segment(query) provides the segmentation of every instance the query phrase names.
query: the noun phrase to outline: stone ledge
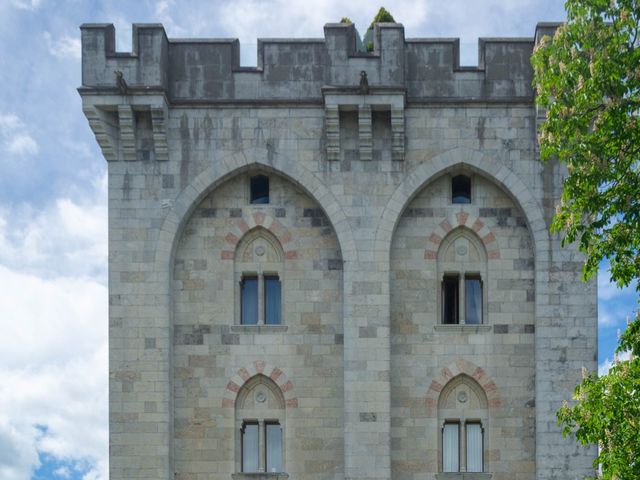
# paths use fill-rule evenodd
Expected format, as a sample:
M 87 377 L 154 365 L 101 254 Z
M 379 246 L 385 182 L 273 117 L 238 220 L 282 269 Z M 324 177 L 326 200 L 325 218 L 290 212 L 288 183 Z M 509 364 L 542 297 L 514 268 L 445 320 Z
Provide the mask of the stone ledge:
M 230 332 L 234 333 L 257 334 L 282 333 L 287 332 L 288 328 L 288 325 L 231 325 L 230 328 Z
M 453 325 L 445 324 L 434 325 L 434 331 L 438 332 L 447 333 L 467 333 L 465 334 L 473 333 L 477 334 L 484 333 L 488 333 L 492 331 L 492 326 L 487 324 L 475 325 L 457 324 Z
M 451 473 L 439 473 L 435 475 L 436 480 L 489 480 L 492 478 L 492 474 L 488 473 L 459 472 Z
M 238 473 L 231 474 L 233 480 L 287 480 L 289 477 L 288 473 L 282 472 L 278 473 L 256 472 L 242 472 Z

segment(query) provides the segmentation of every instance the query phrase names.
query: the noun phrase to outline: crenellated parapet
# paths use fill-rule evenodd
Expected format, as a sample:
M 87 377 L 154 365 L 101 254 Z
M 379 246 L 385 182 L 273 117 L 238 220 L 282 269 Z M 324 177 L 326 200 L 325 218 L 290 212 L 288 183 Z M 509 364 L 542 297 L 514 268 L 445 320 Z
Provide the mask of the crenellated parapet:
M 83 24 L 81 28 L 82 50 L 82 86 L 108 91 L 110 89 L 116 91 L 117 87 L 115 71 L 122 72 L 125 80 L 131 87 L 142 88 L 149 90 L 166 91 L 168 84 L 168 66 L 169 42 L 162 24 L 133 24 L 132 52 L 115 52 L 115 27 L 111 24 Z
M 459 59 L 459 41 L 455 39 L 405 39 L 403 25 L 395 23 L 380 23 L 375 26 L 372 52 L 361 52 L 356 49 L 356 30 L 352 24 L 327 24 L 324 28 L 324 39 L 259 39 L 257 67 L 240 67 L 240 42 L 236 39 L 168 39 L 161 24 L 134 24 L 132 53 L 115 52 L 115 30 L 112 24 L 86 24 L 82 26 L 82 93 L 106 93 L 119 91 L 115 71 L 121 71 L 131 93 L 162 92 L 171 103 L 240 103 L 245 102 L 272 103 L 276 102 L 322 103 L 321 87 L 326 86 L 357 86 L 361 70 L 366 72 L 371 86 L 405 88 L 408 102 L 464 102 L 471 101 L 496 102 L 531 101 L 533 94 L 531 86 L 532 72 L 529 60 L 534 44 L 534 38 L 480 39 L 478 67 L 461 67 Z
M 329 161 L 356 159 L 366 161 L 381 157 L 375 151 L 373 130 L 389 132 L 388 157 L 398 162 L 405 159 L 405 109 L 413 105 L 458 104 L 533 104 L 531 56 L 535 38 L 487 38 L 479 40 L 477 68 L 460 66 L 459 39 L 405 39 L 404 27 L 397 23 L 376 23 L 373 34 L 373 51 L 365 52 L 357 48 L 358 33 L 353 24 L 332 23 L 325 25 L 323 39 L 258 39 L 257 67 L 240 66 L 240 42 L 236 39 L 169 39 L 161 24 L 133 24 L 132 52 L 117 52 L 115 48 L 115 30 L 112 24 L 82 24 L 82 85 L 79 89 L 86 115 L 106 158 L 110 160 L 168 160 L 167 136 L 168 114 L 172 106 L 307 106 L 323 108 L 325 113 L 325 158 Z M 552 32 L 555 24 L 539 24 L 535 34 Z

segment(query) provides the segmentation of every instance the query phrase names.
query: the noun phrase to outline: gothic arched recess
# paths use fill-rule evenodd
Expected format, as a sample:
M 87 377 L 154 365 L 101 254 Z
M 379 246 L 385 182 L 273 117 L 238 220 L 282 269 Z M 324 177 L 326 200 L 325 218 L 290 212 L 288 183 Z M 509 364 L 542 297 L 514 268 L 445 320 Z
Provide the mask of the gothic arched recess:
M 172 269 L 173 351 L 174 464 L 176 473 L 196 476 L 215 471 L 239 471 L 243 465 L 237 439 L 247 439 L 247 452 L 258 464 L 246 463 L 245 468 L 263 468 L 270 461 L 249 448 L 256 428 L 260 439 L 269 434 L 274 453 L 281 446 L 284 450 L 271 456 L 272 468 L 278 469 L 292 466 L 282 459 L 302 457 L 301 443 L 292 441 L 304 422 L 335 420 L 325 429 L 328 441 L 318 448 L 320 455 L 335 459 L 335 470 L 342 469 L 343 441 L 342 407 L 333 400 L 342 397 L 343 386 L 342 303 L 343 279 L 341 250 L 336 232 L 320 204 L 298 186 L 267 168 L 254 167 L 242 170 L 219 185 L 202 198 L 184 221 L 175 245 Z M 242 385 L 227 380 L 233 375 L 257 375 Z M 230 393 L 244 400 L 233 409 L 228 408 Z M 288 398 L 288 390 L 295 382 L 296 398 Z M 245 365 L 254 365 L 256 371 L 250 374 Z M 304 472 L 286 471 L 293 477 Z M 326 404 L 326 408 L 316 409 L 318 402 Z M 264 365 L 278 365 L 267 372 Z M 265 177 L 256 183 L 251 180 L 258 176 Z
M 390 248 L 392 423 L 402 435 L 392 439 L 392 470 L 416 479 L 443 472 L 443 428 L 446 423 L 447 437 L 452 442 L 454 425 L 459 425 L 458 435 L 466 435 L 459 445 L 464 449 L 468 429 L 470 446 L 481 437 L 487 449 L 483 455 L 494 460 L 483 465 L 494 473 L 516 471 L 511 463 L 516 456 L 498 455 L 496 448 L 528 453 L 517 459 L 535 466 L 535 452 L 526 447 L 535 443 L 535 409 L 531 400 L 535 394 L 535 250 L 529 221 L 511 195 L 486 174 L 460 165 L 442 172 L 412 195 L 395 226 Z M 495 381 L 494 387 L 508 384 L 508 393 L 491 411 L 490 429 L 487 415 L 452 416 L 428 405 L 425 399 L 432 379 L 455 361 L 477 365 Z M 469 177 L 470 201 L 455 200 L 453 178 L 460 175 Z M 470 371 L 465 392 L 468 396 L 475 391 L 476 379 Z M 446 468 L 466 469 L 466 458 L 461 464 L 449 464 Z M 468 460 L 474 469 L 479 468 L 476 454 Z M 411 442 L 407 441 L 405 429 L 412 429 Z M 496 432 L 503 436 L 497 441 Z

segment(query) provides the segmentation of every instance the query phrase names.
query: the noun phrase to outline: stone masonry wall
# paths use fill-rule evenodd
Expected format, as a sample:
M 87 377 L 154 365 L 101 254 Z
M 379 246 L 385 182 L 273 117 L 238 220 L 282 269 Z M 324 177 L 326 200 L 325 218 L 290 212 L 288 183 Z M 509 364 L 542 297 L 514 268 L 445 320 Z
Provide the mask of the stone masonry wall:
M 283 373 L 276 380 L 280 385 L 285 375 L 291 382 L 286 391 L 286 428 L 284 434 L 288 473 L 296 478 L 343 478 L 342 405 L 343 392 L 342 363 L 342 262 L 336 236 L 325 215 L 315 202 L 289 182 L 275 175 L 270 176 L 270 205 L 248 205 L 249 174 L 242 172 L 213 191 L 199 204 L 183 230 L 174 262 L 174 323 L 175 467 L 177 480 L 222 479 L 235 469 L 234 393 L 236 388 L 234 377 L 240 369 L 253 370 L 257 361 L 272 365 Z M 255 224 L 275 233 L 285 242 L 284 268 L 281 273 L 283 306 L 282 326 L 242 326 L 234 319 L 237 299 L 233 256 L 225 254 L 238 244 L 236 234 L 255 230 Z
M 110 479 L 197 480 L 229 477 L 237 472 L 233 404 L 243 385 L 256 375 L 269 377 L 286 403 L 285 468 L 291 478 L 369 480 L 434 478 L 438 471 L 437 408 L 438 394 L 452 376 L 465 373 L 485 391 L 489 414 L 487 471 L 496 479 L 577 480 L 592 472 L 593 448 L 581 448 L 559 434 L 554 412 L 570 395 L 583 367 L 596 369 L 597 320 L 595 283 L 579 282 L 581 258 L 574 247 L 561 248 L 559 238 L 549 235 L 548 224 L 562 187 L 563 168 L 537 160 L 536 130 L 542 115 L 535 111 L 527 58 L 534 40 L 485 40 L 479 69 L 459 70 L 455 40 L 405 40 L 401 24 L 379 26 L 372 56 L 353 53 L 349 27 L 327 25 L 324 40 L 261 42 L 260 69 L 234 69 L 237 41 L 177 42 L 167 39 L 161 26 L 138 26 L 132 53 L 114 52 L 112 26 L 83 26 L 83 109 L 109 164 Z M 487 254 L 487 322 L 476 330 L 436 329 L 438 288 L 433 266 L 439 245 L 456 224 L 475 230 Z M 233 260 L 236 244 L 254 226 L 270 231 L 281 245 L 284 258 L 283 294 L 286 328 L 249 332 L 235 326 Z M 472 176 L 476 197 L 472 205 L 452 206 L 448 199 L 448 177 L 461 170 Z M 270 175 L 274 201 L 268 206 L 247 205 L 247 174 L 259 171 Z M 323 95 L 361 100 L 346 113 L 325 108 Z M 335 143 L 336 125 L 325 122 L 327 114 L 351 119 L 344 126 L 345 142 Z M 372 95 L 358 94 L 359 71 L 368 71 Z M 130 89 L 117 89 L 112 70 L 123 71 Z M 377 99 L 398 101 L 390 111 L 366 104 Z M 296 72 L 295 63 L 309 57 L 309 67 Z M 189 58 L 189 68 L 177 68 Z

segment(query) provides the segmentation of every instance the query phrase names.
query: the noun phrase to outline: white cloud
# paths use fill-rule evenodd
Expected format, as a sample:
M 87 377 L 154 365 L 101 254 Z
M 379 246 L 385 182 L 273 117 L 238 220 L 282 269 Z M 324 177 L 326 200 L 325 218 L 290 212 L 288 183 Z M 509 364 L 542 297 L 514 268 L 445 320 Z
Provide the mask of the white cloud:
M 598 366 L 598 375 L 601 376 L 607 374 L 614 363 L 614 361 L 607 358 Z M 618 361 L 628 361 L 630 358 L 630 352 L 622 352 L 618 357 Z
M 16 8 L 23 10 L 33 11 L 37 10 L 40 6 L 42 2 L 41 0 L 9 0 L 10 4 Z
M 86 355 L 92 352 L 106 335 L 107 288 L 91 278 L 57 278 L 48 280 L 32 275 L 25 274 L 0 266 L 0 304 L 2 332 L 0 339 L 0 366 L 16 368 L 29 364 L 65 364 L 79 355 Z
M 45 32 L 43 35 L 48 47 L 49 53 L 57 58 L 79 60 L 81 57 L 81 41 L 79 35 L 65 35 L 55 40 L 49 32 Z
M 611 282 L 607 263 L 599 269 L 597 281 L 598 281 L 598 297 L 604 300 L 608 300 L 625 295 L 633 295 L 634 290 L 633 286 L 630 286 L 622 288 L 618 287 L 615 283 Z
M 38 153 L 38 146 L 36 142 L 29 134 L 25 133 L 20 133 L 8 139 L 6 147 L 9 153 L 20 155 L 34 155 Z
M 108 371 L 106 259 L 106 176 L 94 181 L 94 194 L 86 198 L 59 198 L 42 211 L 34 211 L 31 206 L 0 207 L 0 314 L 0 473 L 2 480 L 27 480 L 39 464 L 38 453 L 44 453 L 56 459 L 88 468 L 86 480 L 108 480 Z
M 0 456 L 0 473 L 9 473 L 0 477 L 14 480 L 26 480 L 39 465 L 38 452 L 46 453 L 60 460 L 71 461 L 87 461 L 94 465 L 95 478 L 107 480 L 106 462 L 108 438 L 107 403 L 107 345 L 106 338 L 94 353 L 77 358 L 62 365 L 38 365 L 20 369 L 0 368 L 0 376 L 3 380 L 0 386 L 0 446 L 4 438 L 19 453 Z M 35 426 L 47 426 L 43 432 Z
M 18 116 L 11 114 L 0 114 L 0 129 L 4 130 L 4 131 L 8 130 L 12 130 L 24 127 Z
M 5 415 L 0 414 L 0 477 L 4 480 L 25 480 L 32 469 L 39 467 L 39 460 L 36 445 L 40 433 L 35 426 L 29 426 L 22 428 L 16 428 Z
M 0 113 L 0 140 L 4 149 L 9 153 L 17 156 L 30 155 L 34 155 L 38 153 L 38 145 L 29 132 L 26 126 L 16 114 L 4 114 Z
M 93 197 L 80 200 L 72 200 L 68 198 L 60 198 L 52 202 L 51 206 L 42 211 L 34 211 L 30 206 L 22 206 L 0 209 L 0 264 L 21 272 L 30 272 L 44 278 L 67 276 L 78 278 L 92 276 L 97 282 L 106 283 L 107 230 L 106 175 L 95 181 Z
M 628 287 L 620 288 L 614 283 L 610 281 L 609 267 L 607 263 L 603 263 L 599 269 L 597 281 L 598 283 L 598 319 L 600 327 L 612 327 L 624 325 L 627 318 L 633 318 L 635 310 L 637 307 L 637 295 L 633 285 Z

